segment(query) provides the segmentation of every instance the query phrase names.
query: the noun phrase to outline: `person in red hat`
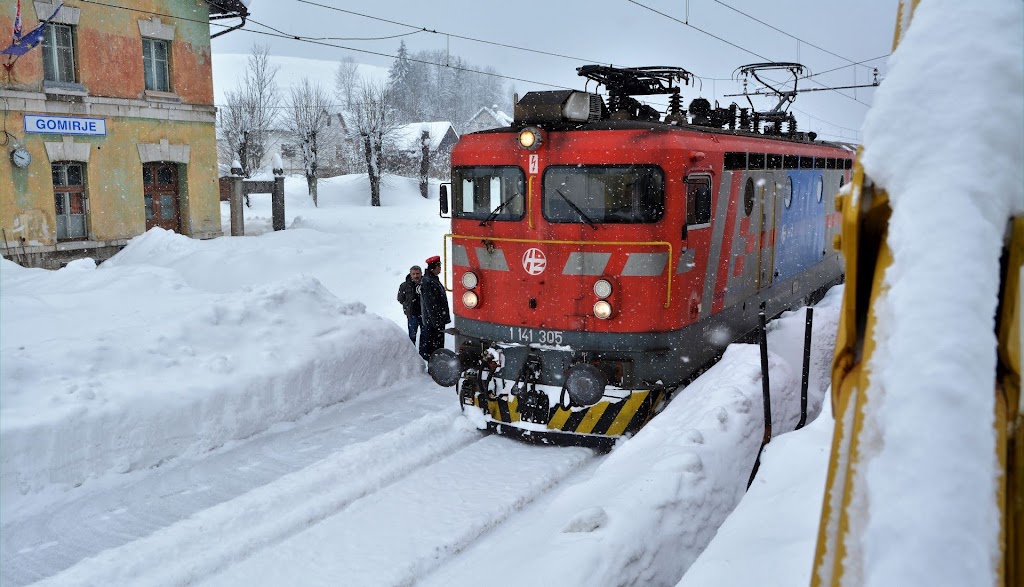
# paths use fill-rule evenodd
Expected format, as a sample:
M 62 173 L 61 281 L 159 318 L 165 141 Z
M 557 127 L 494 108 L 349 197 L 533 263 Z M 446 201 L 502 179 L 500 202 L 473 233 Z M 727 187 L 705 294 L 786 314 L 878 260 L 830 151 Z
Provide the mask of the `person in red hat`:
M 421 306 L 421 328 L 419 353 L 424 360 L 429 360 L 431 354 L 436 350 L 444 347 L 444 327 L 451 322 L 450 311 L 446 291 L 438 276 L 441 271 L 441 258 L 436 255 L 426 259 L 426 271 L 421 280 L 419 286 Z

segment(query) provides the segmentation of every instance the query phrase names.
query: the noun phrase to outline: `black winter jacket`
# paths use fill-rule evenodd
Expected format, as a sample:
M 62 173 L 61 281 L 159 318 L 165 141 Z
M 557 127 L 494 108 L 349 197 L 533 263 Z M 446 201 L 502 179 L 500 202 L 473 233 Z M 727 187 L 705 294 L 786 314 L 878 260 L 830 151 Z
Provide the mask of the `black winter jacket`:
M 403 305 L 404 312 L 407 317 L 412 316 L 419 316 L 421 313 L 421 306 L 420 295 L 417 290 L 417 283 L 412 279 L 410 274 L 407 274 L 405 281 L 400 285 L 397 297 L 397 301 Z
M 422 310 L 421 315 L 424 329 L 443 330 L 446 324 L 450 323 L 451 319 L 446 292 L 438 277 L 429 271 L 425 271 L 420 283 L 420 294 Z

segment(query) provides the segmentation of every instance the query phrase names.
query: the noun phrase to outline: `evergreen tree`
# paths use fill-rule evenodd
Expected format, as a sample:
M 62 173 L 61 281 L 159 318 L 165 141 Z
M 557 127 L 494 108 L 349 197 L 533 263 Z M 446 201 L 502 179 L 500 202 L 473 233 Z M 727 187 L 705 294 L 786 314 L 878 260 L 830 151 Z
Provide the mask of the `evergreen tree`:
M 397 112 L 397 116 L 400 122 L 414 122 L 417 115 L 415 105 L 417 101 L 412 87 L 413 69 L 404 40 L 400 44 L 397 56 L 389 71 L 389 92 L 394 102 L 393 106 Z

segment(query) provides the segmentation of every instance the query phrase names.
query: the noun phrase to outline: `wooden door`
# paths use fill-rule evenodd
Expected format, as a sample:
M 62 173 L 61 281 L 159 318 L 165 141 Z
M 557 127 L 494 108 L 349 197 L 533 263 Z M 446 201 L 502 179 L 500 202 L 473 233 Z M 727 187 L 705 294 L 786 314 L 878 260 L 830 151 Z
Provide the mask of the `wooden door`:
M 156 162 L 144 164 L 143 168 L 145 212 L 146 216 L 146 231 L 156 226 L 175 232 L 180 232 L 180 213 L 178 167 L 175 163 Z

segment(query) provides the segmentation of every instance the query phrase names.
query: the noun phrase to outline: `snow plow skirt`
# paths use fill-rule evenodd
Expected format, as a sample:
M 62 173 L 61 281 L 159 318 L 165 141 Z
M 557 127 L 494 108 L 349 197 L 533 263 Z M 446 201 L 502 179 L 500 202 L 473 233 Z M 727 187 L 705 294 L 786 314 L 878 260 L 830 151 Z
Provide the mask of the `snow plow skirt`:
M 577 434 L 551 431 L 540 431 L 521 428 L 488 419 L 488 431 L 529 443 L 557 446 L 577 446 L 595 449 L 604 452 L 610 451 L 619 437 Z
M 513 396 L 483 399 L 483 394 L 476 394 L 472 401 L 475 407 L 483 409 L 490 430 L 527 441 L 548 444 L 602 447 L 610 448 L 618 437 L 633 434 L 649 421 L 666 396 L 664 389 L 649 390 L 634 390 L 626 398 L 610 401 L 601 401 L 589 407 L 565 409 L 561 407 L 552 408 L 546 415 L 546 419 L 523 417 L 519 409 L 519 399 Z

